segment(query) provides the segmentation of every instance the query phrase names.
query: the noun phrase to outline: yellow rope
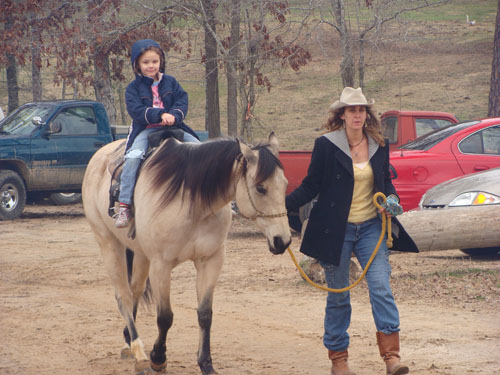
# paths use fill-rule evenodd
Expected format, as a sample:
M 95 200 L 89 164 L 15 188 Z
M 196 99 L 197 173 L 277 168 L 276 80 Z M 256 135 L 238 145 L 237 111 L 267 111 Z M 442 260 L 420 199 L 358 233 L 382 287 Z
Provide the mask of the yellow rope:
M 365 276 L 373 260 L 378 252 L 380 246 L 384 237 L 387 226 L 387 231 L 388 235 L 387 244 L 388 247 L 392 247 L 391 220 L 388 220 L 388 225 L 385 212 L 382 216 L 382 228 L 380 236 L 376 246 L 363 271 L 359 278 L 352 284 L 344 288 L 338 289 L 334 289 L 330 288 L 314 283 L 307 275 L 300 266 L 298 262 L 290 248 L 287 249 L 296 267 L 299 271 L 304 279 L 312 286 L 325 291 L 330 292 L 337 293 L 341 293 L 349 290 L 353 288 L 361 282 Z M 373 197 L 373 202 L 377 208 L 381 209 L 382 207 L 378 201 L 378 197 L 382 198 L 383 203 L 387 202 L 384 194 L 378 191 Z

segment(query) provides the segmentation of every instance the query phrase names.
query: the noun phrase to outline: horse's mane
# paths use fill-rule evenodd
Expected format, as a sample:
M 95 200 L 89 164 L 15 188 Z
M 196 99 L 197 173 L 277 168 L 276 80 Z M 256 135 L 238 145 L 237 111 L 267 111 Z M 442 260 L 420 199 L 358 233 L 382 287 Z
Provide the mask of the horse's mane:
M 196 146 L 188 143 L 179 143 L 172 139 L 165 141 L 154 154 L 146 167 L 151 175 L 153 189 L 165 189 L 158 208 L 165 208 L 177 195 L 182 188 L 182 199 L 190 199 L 192 209 L 192 203 L 199 201 L 206 209 L 221 196 L 225 198 L 232 183 L 232 168 L 235 161 L 241 154 L 238 142 L 231 138 L 220 138 L 215 140 L 210 140 Z M 256 179 L 257 184 L 261 183 L 274 173 L 276 167 L 282 168 L 280 161 L 269 149 L 267 144 L 258 144 L 251 149 L 259 151 L 259 160 Z M 246 173 L 246 162 L 243 166 L 243 173 Z

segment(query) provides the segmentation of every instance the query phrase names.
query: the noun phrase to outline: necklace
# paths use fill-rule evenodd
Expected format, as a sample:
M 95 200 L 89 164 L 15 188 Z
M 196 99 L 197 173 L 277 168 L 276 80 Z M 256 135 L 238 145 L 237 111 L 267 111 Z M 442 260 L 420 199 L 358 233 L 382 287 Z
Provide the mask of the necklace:
M 364 135 L 363 135 L 360 141 L 356 144 L 354 144 L 354 145 L 348 142 L 350 148 L 354 148 L 360 145 L 364 140 Z
M 356 144 L 352 145 L 352 144 L 348 142 L 350 150 L 352 151 L 350 152 L 353 152 L 354 156 L 357 157 L 359 153 L 359 151 L 353 151 L 354 148 L 360 145 L 364 140 L 365 136 L 363 135 L 360 141 Z

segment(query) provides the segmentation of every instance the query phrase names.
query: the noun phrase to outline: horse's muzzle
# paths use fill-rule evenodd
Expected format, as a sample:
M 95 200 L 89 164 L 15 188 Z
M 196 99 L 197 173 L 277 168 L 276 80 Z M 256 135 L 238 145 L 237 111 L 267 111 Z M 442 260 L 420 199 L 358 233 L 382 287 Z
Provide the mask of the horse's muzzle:
M 290 240 L 286 243 L 284 243 L 282 237 L 280 236 L 274 236 L 273 241 L 272 245 L 268 239 L 268 242 L 269 248 L 271 252 L 272 253 L 276 255 L 281 254 L 287 249 L 291 242 L 291 240 Z

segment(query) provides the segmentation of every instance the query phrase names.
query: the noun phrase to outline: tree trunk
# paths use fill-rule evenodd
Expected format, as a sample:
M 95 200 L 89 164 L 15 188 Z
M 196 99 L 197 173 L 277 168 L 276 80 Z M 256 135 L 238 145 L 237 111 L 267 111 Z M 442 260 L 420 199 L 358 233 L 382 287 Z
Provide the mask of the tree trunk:
M 500 246 L 500 211 L 496 205 L 488 207 L 460 207 L 438 210 L 427 210 L 409 211 L 398 217 L 398 219 L 415 242 L 420 251 L 441 250 L 455 249 L 480 248 Z
M 495 32 L 494 38 L 493 57 L 491 78 L 490 85 L 489 102 L 488 117 L 496 117 L 500 116 L 500 0 L 499 0 L 497 10 Z
M 19 107 L 19 90 L 17 78 L 17 67 L 14 55 L 10 54 L 7 54 L 8 65 L 6 71 L 7 76 L 8 96 L 8 113 L 10 113 Z
M 364 68 L 364 39 L 360 39 L 359 44 L 359 58 L 358 63 L 359 83 L 359 87 L 363 88 L 363 90 L 365 86 L 364 83 L 364 77 L 365 73 Z
M 218 81 L 217 46 L 216 40 L 212 32 L 215 33 L 216 29 L 216 19 L 215 12 L 217 5 L 216 0 L 204 0 L 202 1 L 207 17 L 204 27 L 205 35 L 205 68 L 206 90 L 206 129 L 208 130 L 209 138 L 217 137 L 221 135 L 220 126 L 219 92 Z
M 345 17 L 344 0 L 331 0 L 331 5 L 332 5 L 340 37 L 342 49 L 342 58 L 340 66 L 341 77 L 344 87 L 354 87 L 354 76 L 355 72 L 354 65 L 354 61 L 352 53 L 351 39 L 350 34 L 345 21 Z
M 34 26 L 31 28 L 32 33 L 31 48 L 32 70 L 32 91 L 33 101 L 42 101 L 42 83 L 41 68 L 42 64 L 41 57 L 41 48 L 39 40 L 37 40 L 38 34 L 38 28 Z
M 7 79 L 8 101 L 8 113 L 10 113 L 16 109 L 19 105 L 19 90 L 17 76 L 17 67 L 16 63 L 15 56 L 7 53 L 6 56 L 8 62 L 7 63 L 6 73 Z M 7 17 L 7 21 L 5 25 L 5 30 L 11 29 L 12 25 L 12 19 L 9 17 Z
M 94 58 L 94 80 L 93 84 L 96 98 L 96 100 L 102 103 L 106 109 L 111 124 L 116 124 L 116 113 L 110 75 L 109 56 L 108 52 L 98 48 L 96 48 L 93 58 Z
M 231 0 L 231 26 L 229 50 L 226 63 L 227 89 L 227 113 L 228 135 L 237 137 L 238 112 L 237 106 L 238 94 L 237 75 L 236 66 L 239 56 L 240 26 L 240 0 Z
M 118 94 L 120 111 L 121 119 L 121 125 L 126 125 L 127 123 L 127 114 L 124 96 L 125 91 L 123 87 L 123 84 L 120 80 L 118 83 Z

